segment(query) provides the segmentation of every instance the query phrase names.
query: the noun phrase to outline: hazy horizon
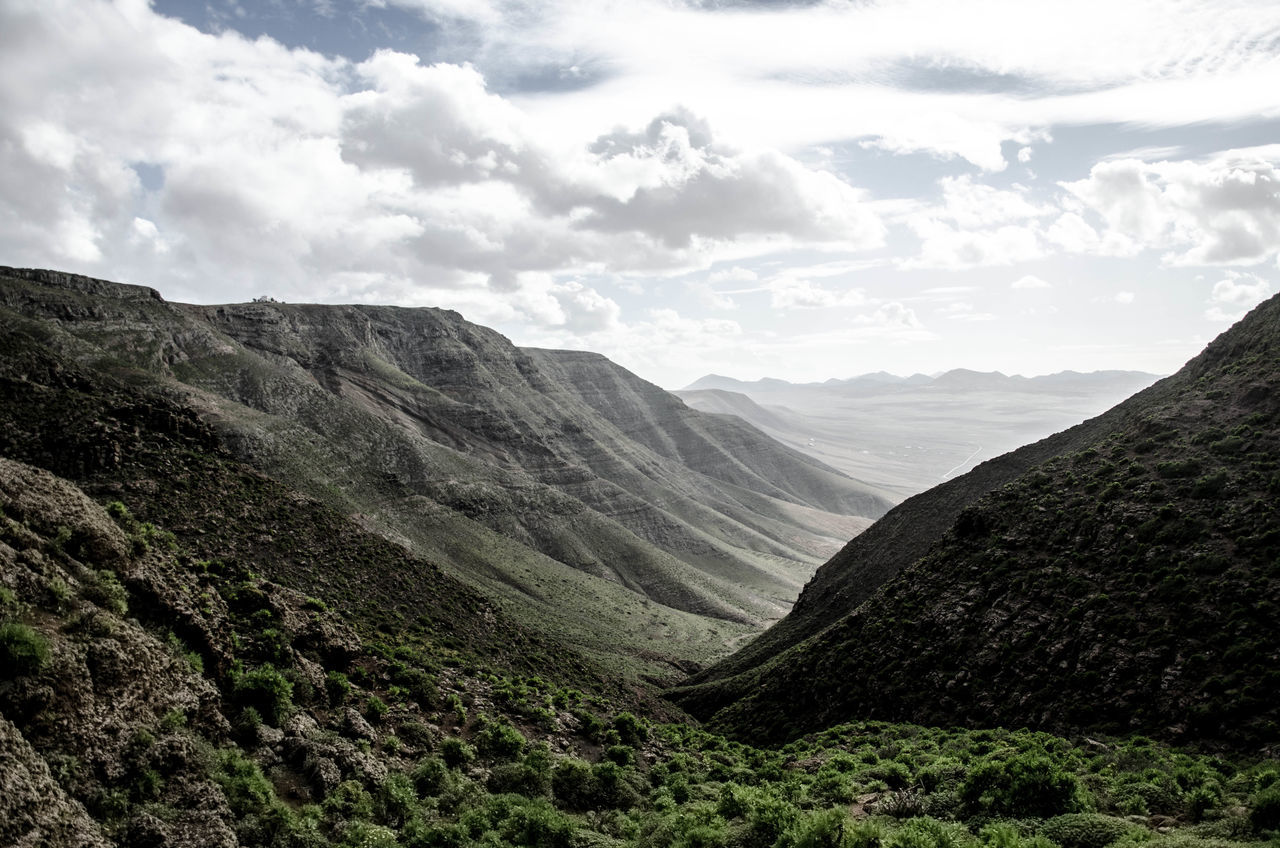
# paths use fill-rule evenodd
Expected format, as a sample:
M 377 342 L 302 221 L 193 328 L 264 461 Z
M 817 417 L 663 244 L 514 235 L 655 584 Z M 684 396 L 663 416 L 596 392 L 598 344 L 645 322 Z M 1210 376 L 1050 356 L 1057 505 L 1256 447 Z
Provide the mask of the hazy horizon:
M 1244 0 L 1100 2 L 781 2 L 434 0 L 11 0 L 0 5 L 0 263 L 53 268 L 157 287 L 168 299 L 213 304 L 265 295 L 288 301 L 442 306 L 500 331 L 520 345 L 595 350 L 660 386 L 677 389 L 708 373 L 806 383 L 882 370 L 905 375 L 962 368 L 1028 374 L 1122 369 L 1169 375 L 1253 305 L 1277 290 L 1280 267 L 1280 4 Z

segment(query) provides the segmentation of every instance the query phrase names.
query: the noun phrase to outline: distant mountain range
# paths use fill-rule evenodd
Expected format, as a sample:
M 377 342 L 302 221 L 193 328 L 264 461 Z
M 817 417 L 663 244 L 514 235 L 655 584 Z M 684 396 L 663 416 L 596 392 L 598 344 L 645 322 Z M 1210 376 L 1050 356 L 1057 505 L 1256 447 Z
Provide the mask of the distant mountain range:
M 1133 733 L 1255 750 L 1275 745 L 1280 724 L 1280 418 L 1280 296 L 1263 303 L 1179 371 L 1094 419 L 995 459 L 902 503 L 820 568 L 787 618 L 741 651 L 697 676 L 673 697 L 719 729 L 755 740 L 781 741 L 851 719 L 872 718 L 932 725 L 1032 727 L 1057 732 Z
M 955 368 L 935 376 L 919 374 L 904 377 L 878 372 L 843 380 L 797 384 L 771 378 L 747 382 L 710 374 L 676 393 L 691 407 L 705 412 L 736 415 L 781 442 L 852 475 L 897 501 L 949 479 L 981 462 L 1064 429 L 1101 412 L 1159 379 L 1156 375 L 1133 371 L 1065 372 L 1031 378 Z
M 680 391 L 685 392 L 712 389 L 745 393 L 806 389 L 849 394 L 892 392 L 916 389 L 928 386 L 964 390 L 980 388 L 1013 391 L 1077 391 L 1087 393 L 1129 387 L 1132 391 L 1154 382 L 1160 376 L 1139 371 L 1107 370 L 1083 373 L 1069 370 L 1041 376 L 1006 375 L 999 371 L 983 372 L 962 368 L 956 368 L 932 376 L 918 373 L 903 377 L 880 371 L 843 379 L 832 378 L 822 382 L 794 383 L 774 378 L 764 378 L 754 381 L 743 381 L 719 375 L 710 374 L 698 379 Z

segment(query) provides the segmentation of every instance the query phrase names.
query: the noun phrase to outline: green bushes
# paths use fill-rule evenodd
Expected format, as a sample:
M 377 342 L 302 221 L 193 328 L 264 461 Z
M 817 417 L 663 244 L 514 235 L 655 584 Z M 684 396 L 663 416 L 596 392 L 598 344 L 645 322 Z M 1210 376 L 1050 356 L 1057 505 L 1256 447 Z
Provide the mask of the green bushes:
M 514 760 L 521 754 L 527 742 L 519 730 L 505 721 L 495 722 L 484 722 L 483 728 L 475 735 L 475 743 L 478 753 L 489 758 L 504 761 Z
M 474 761 L 476 754 L 475 749 L 464 740 L 457 737 L 448 737 L 441 742 L 440 749 L 440 755 L 445 764 L 450 768 L 457 769 L 464 767 Z
M 1042 834 L 1062 848 L 1104 848 L 1135 830 L 1134 826 L 1122 819 L 1094 813 L 1076 813 L 1057 816 L 1046 821 L 1042 829 Z
M 293 684 L 270 664 L 266 664 L 234 677 L 234 696 L 237 702 L 246 707 L 254 709 L 269 723 L 275 726 L 281 725 L 292 711 Z
M 7 678 L 19 677 L 39 673 L 47 664 L 49 657 L 49 646 L 45 637 L 28 626 L 19 622 L 6 622 L 0 625 L 0 676 Z
M 1280 829 L 1280 785 L 1272 783 L 1265 788 L 1259 791 L 1252 800 L 1249 816 L 1250 823 L 1257 832 L 1265 832 Z
M 970 770 L 959 790 L 961 803 L 971 815 L 994 817 L 1024 817 L 1047 818 L 1079 809 L 1081 789 L 1074 775 L 1064 770 L 1044 756 L 1036 753 L 1019 753 L 1004 759 L 987 760 Z
M 114 572 L 106 569 L 94 571 L 92 579 L 86 582 L 83 589 L 83 596 L 105 610 L 122 617 L 127 614 L 128 607 L 127 603 L 128 597 L 127 592 Z

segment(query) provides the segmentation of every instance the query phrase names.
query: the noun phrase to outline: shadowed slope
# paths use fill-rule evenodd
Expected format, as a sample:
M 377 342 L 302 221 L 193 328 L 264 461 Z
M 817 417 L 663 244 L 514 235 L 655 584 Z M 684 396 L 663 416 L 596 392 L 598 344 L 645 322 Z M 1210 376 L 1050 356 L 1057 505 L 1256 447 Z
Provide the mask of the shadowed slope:
M 1274 737 L 1280 714 L 1280 571 L 1280 300 L 1272 298 L 1227 332 L 1178 373 L 1100 417 L 1000 459 L 902 504 L 818 571 L 789 617 L 747 649 L 703 673 L 673 697 L 726 731 L 781 739 L 850 719 L 870 717 L 934 724 L 1000 724 L 1056 730 L 1094 729 L 1142 732 L 1174 739 L 1195 738 L 1248 747 Z

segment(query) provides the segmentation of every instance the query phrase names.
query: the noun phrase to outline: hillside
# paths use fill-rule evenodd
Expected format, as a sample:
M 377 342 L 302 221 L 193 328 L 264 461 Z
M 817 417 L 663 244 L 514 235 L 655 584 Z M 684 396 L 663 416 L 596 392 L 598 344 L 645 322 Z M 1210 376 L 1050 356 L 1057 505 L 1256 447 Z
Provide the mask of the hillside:
M 1280 571 L 1280 427 L 1280 299 L 1272 298 L 1216 340 L 1182 370 L 1095 420 L 981 466 L 956 480 L 906 501 L 819 570 L 789 617 L 746 650 L 704 673 L 674 695 L 677 702 L 728 732 L 780 740 L 857 717 L 939 724 L 1026 726 L 1061 732 L 1140 732 L 1161 738 L 1254 748 L 1275 743 L 1280 719 Z
M 619 654 L 571 645 L 546 622 L 527 622 L 529 608 L 486 596 L 386 535 L 368 515 L 351 515 L 243 463 L 245 431 L 192 402 L 200 394 L 102 353 L 110 338 L 82 339 L 59 324 L 0 310 L 0 842 L 14 846 L 370 848 L 1081 848 L 1140 843 L 1147 848 L 1262 848 L 1280 826 L 1280 762 L 1181 752 L 1140 737 L 1071 739 L 1024 731 L 952 730 L 858 721 L 774 750 L 745 745 L 699 729 L 681 712 L 614 668 Z M 552 582 L 562 602 L 579 603 L 579 590 L 679 626 L 678 612 L 625 603 L 632 590 L 545 559 L 528 579 Z M 626 386 L 643 398 L 644 386 L 620 370 L 605 384 L 591 356 L 552 354 L 565 384 L 590 381 L 622 426 L 628 422 Z M 148 289 L 112 287 L 113 296 L 156 300 Z M 625 653 L 641 646 L 619 628 L 613 635 Z M 85 304 L 69 302 L 63 319 L 75 325 Z M 682 614 L 690 633 L 714 621 Z M 666 430 L 636 435 L 660 445 Z
M 661 677 L 683 662 L 704 660 L 784 613 L 817 564 L 888 508 L 886 499 L 829 467 L 775 443 L 740 420 L 704 415 L 595 354 L 519 349 L 497 334 L 444 310 L 255 303 L 214 307 L 167 303 L 153 290 L 51 272 L 8 269 L 0 274 L 0 319 L 95 373 L 111 373 L 156 390 L 213 427 L 232 455 L 413 550 L 506 606 L 512 616 L 614 661 Z M 598 621 L 614 626 L 603 636 Z
M 1259 848 L 1280 821 L 1275 762 L 1245 763 L 1172 751 L 1143 740 L 1081 743 L 1029 733 L 940 731 L 905 725 L 852 724 L 777 752 L 746 747 L 682 724 L 654 724 L 654 704 L 634 699 L 564 651 L 521 633 L 464 588 L 320 506 L 218 455 L 197 423 L 154 403 L 128 406 L 136 432 L 88 433 L 73 463 L 117 460 L 122 480 L 157 462 L 204 493 L 208 511 L 178 533 L 138 520 L 121 501 L 100 504 L 71 482 L 30 466 L 0 458 L 0 844 L 57 848 L 128 846 L 419 848 L 734 845 L 883 845 L 887 848 L 1081 848 L 1123 838 L 1155 848 Z M 334 601 L 290 588 L 265 574 L 333 590 Z M 393 621 L 406 602 L 423 614 L 415 627 Z M 242 506 L 207 529 L 202 517 L 228 503 Z M 512 664 L 540 669 L 553 679 L 512 672 Z M 304 552 L 280 554 L 281 539 L 306 546 Z M 112 445 L 137 449 L 137 459 L 112 454 Z M 186 545 L 198 540 L 212 558 L 203 560 Z M 351 604 L 350 590 L 379 604 Z M 465 645 L 495 648 L 480 657 Z M 556 681 L 569 677 L 589 692 Z
M 676 394 L 692 407 L 707 412 L 736 415 L 786 445 L 833 466 L 878 488 L 896 502 L 926 490 L 991 459 L 1070 427 L 1108 409 L 1159 379 L 1155 375 L 1130 371 L 1067 372 L 1033 377 L 956 369 L 931 377 L 919 373 L 905 378 L 881 372 L 821 383 L 795 384 L 775 379 L 746 382 L 709 374 Z

